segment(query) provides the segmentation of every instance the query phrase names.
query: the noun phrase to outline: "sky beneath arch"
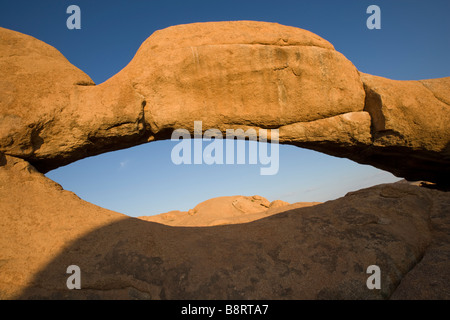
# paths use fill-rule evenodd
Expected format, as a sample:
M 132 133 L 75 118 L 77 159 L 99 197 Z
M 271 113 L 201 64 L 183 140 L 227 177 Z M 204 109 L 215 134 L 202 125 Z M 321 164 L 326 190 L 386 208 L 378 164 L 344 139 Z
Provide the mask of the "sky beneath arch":
M 245 0 L 207 1 L 123 1 L 51 0 L 29 1 L 0 1 L 0 26 L 33 36 L 57 48 L 72 63 L 84 71 L 98 84 L 108 79 L 127 65 L 143 41 L 155 31 L 172 25 L 196 22 L 238 20 L 251 20 L 276 22 L 309 30 L 328 40 L 363 72 L 399 80 L 414 80 L 450 76 L 449 54 L 450 50 L 450 0 L 416 1 L 412 0 L 378 1 L 355 0 L 311 1 L 290 0 L 262 1 Z M 280 162 L 278 175 L 260 176 L 260 165 L 174 165 L 171 160 L 171 151 L 177 142 L 161 141 L 85 159 L 50 172 L 46 175 L 61 184 L 65 189 L 73 191 L 82 198 L 98 205 L 133 216 L 148 215 L 175 210 L 188 210 L 200 202 L 213 197 L 229 195 L 262 195 L 270 200 L 281 199 L 289 202 L 304 201 L 326 201 L 340 197 L 351 191 L 377 184 L 399 180 L 389 173 L 350 161 L 291 146 L 280 146 Z M 366 27 L 367 7 L 374 4 L 381 8 L 381 30 L 370 30 Z M 67 30 L 67 7 L 74 4 L 81 8 L 81 30 Z

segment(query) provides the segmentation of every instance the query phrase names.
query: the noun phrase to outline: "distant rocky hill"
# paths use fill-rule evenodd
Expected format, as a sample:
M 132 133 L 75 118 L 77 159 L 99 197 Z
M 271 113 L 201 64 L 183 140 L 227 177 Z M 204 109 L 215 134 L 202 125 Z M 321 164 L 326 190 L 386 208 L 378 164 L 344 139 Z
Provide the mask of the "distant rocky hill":
M 172 226 L 209 226 L 231 224 L 243 223 L 252 221 L 266 217 L 285 211 L 319 204 L 319 202 L 301 202 L 290 204 L 281 200 L 276 200 L 272 202 L 263 197 L 255 195 L 250 197 L 246 196 L 228 196 L 215 198 L 207 200 L 199 204 L 194 208 L 187 211 L 179 211 L 177 210 L 157 215 L 139 217 L 139 219 L 156 222 Z

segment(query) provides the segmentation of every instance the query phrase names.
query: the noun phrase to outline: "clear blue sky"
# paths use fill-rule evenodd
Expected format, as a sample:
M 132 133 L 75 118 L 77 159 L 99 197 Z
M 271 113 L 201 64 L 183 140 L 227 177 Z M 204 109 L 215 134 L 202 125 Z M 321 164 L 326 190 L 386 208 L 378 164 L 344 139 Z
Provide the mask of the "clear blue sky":
M 155 31 L 172 25 L 195 22 L 235 20 L 252 20 L 276 22 L 309 30 L 328 40 L 363 72 L 400 80 L 424 79 L 450 76 L 449 54 L 450 50 L 450 0 L 415 1 L 411 0 L 379 1 L 374 0 L 290 1 L 285 0 L 269 1 L 230 0 L 222 1 L 86 1 L 76 0 L 4 1 L 0 3 L 0 26 L 29 34 L 55 47 L 65 55 L 69 61 L 87 73 L 97 84 L 106 80 L 127 65 L 143 41 Z M 371 167 L 357 164 L 353 162 L 290 146 L 280 146 L 280 170 L 276 176 L 263 176 L 259 174 L 260 165 L 174 165 L 169 156 L 175 142 L 161 141 L 85 159 L 50 172 L 46 175 L 61 184 L 65 189 L 73 191 L 86 200 L 101 206 L 133 216 L 149 215 L 177 209 L 186 210 L 209 198 L 228 195 L 262 195 L 270 200 L 281 199 L 291 202 L 302 201 L 324 201 L 343 196 L 347 192 L 380 183 L 399 180 L 390 174 Z M 381 8 L 381 30 L 366 29 L 366 8 L 374 3 Z M 73 3 L 81 8 L 81 30 L 68 30 L 66 8 Z

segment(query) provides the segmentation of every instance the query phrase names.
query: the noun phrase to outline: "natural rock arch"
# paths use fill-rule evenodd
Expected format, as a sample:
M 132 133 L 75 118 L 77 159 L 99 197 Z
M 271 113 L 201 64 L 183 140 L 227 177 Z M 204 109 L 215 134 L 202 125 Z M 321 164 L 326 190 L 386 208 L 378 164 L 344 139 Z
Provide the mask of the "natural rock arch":
M 201 23 L 175 26 L 156 32 L 144 42 L 131 62 L 120 72 L 97 87 L 88 76 L 72 65 L 54 48 L 32 37 L 2 28 L 0 48 L 1 100 L 0 153 L 28 160 L 42 173 L 85 157 L 169 137 L 173 129 L 184 128 L 192 132 L 194 120 L 203 120 L 203 129 L 217 128 L 223 132 L 228 128 L 279 128 L 281 143 L 288 143 L 375 166 L 411 180 L 427 180 L 448 186 L 450 179 L 450 78 L 415 81 L 395 81 L 362 73 L 327 41 L 308 31 L 273 23 L 238 21 Z
M 168 137 L 174 128 L 192 129 L 194 120 L 203 120 L 203 128 L 280 128 L 280 141 L 374 165 L 410 179 L 422 179 L 449 184 L 449 78 L 417 81 L 395 81 L 362 74 L 326 41 L 307 31 L 271 23 L 251 22 L 224 22 L 176 26 L 157 32 L 146 41 L 126 68 L 104 83 L 96 86 L 88 76 L 72 65 L 55 49 L 29 36 L 0 28 L 0 269 L 0 299 L 62 298 L 85 299 L 131 298 L 146 299 L 317 299 L 448 298 L 449 219 L 447 214 L 450 201 L 448 193 L 402 184 L 381 185 L 351 193 L 342 198 L 309 208 L 294 209 L 250 223 L 202 228 L 176 228 L 132 218 L 87 203 L 44 176 L 43 172 L 88 156 Z M 78 263 L 83 273 L 82 290 L 67 290 L 65 268 Z M 377 264 L 383 270 L 381 291 L 366 288 L 366 266 Z

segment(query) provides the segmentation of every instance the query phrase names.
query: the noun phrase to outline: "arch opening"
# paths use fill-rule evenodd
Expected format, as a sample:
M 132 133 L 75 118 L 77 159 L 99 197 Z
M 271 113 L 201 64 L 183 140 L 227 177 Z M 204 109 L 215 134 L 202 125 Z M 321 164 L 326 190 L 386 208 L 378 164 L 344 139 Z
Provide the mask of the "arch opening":
M 233 145 L 234 164 L 224 162 L 208 164 L 204 161 L 200 164 L 194 164 L 194 149 L 202 142 L 202 152 L 213 142 L 192 139 L 190 146 L 192 163 L 175 164 L 171 157 L 180 142 L 168 140 L 158 141 L 82 159 L 71 164 L 48 172 L 46 176 L 60 184 L 64 189 L 74 192 L 84 200 L 104 208 L 119 212 L 132 217 L 149 217 L 164 214 L 169 218 L 184 213 L 192 216 L 198 206 L 207 211 L 220 211 L 238 200 L 240 207 L 252 205 L 256 202 L 262 205 L 261 209 L 265 209 L 274 201 L 285 205 L 302 203 L 315 204 L 339 198 L 347 193 L 378 184 L 395 182 L 401 180 L 388 172 L 366 165 L 362 165 L 345 158 L 334 157 L 319 152 L 288 145 L 279 145 L 279 169 L 275 175 L 261 175 L 261 168 L 265 166 L 259 160 L 255 163 L 250 162 L 250 154 L 252 150 L 270 149 L 267 143 L 243 140 L 245 156 L 239 155 L 238 140 Z M 223 148 L 223 160 L 231 150 Z M 220 218 L 220 212 L 214 212 L 216 218 Z M 250 208 L 251 213 L 255 213 L 255 208 Z M 240 156 L 242 163 L 237 163 Z

